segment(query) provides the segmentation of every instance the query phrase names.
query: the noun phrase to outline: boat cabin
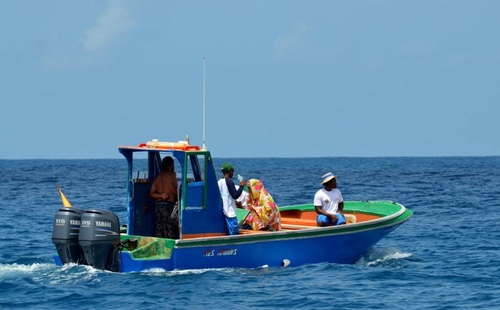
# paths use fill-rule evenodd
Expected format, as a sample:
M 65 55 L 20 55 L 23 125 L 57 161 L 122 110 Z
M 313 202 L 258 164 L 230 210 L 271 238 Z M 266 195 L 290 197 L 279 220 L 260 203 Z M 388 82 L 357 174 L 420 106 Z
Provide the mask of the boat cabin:
M 127 177 L 127 195 L 128 199 L 127 210 L 127 235 L 154 236 L 155 230 L 155 202 L 148 194 L 155 178 L 161 171 L 161 161 L 166 156 L 171 156 L 174 160 L 178 184 L 179 231 L 180 239 L 226 235 L 226 226 L 221 197 L 217 182 L 217 178 L 210 152 L 197 146 L 190 145 L 188 141 L 170 142 L 160 142 L 155 140 L 136 146 L 119 146 L 119 151 L 126 159 L 128 164 Z

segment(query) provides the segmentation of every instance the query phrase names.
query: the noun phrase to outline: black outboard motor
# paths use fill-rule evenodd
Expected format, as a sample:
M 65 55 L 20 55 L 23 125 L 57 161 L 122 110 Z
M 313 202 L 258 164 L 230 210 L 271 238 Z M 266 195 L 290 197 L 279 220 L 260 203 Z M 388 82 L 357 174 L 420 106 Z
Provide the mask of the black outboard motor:
M 83 251 L 79 244 L 79 235 L 81 223 L 82 210 L 72 207 L 65 207 L 59 209 L 55 216 L 54 220 L 52 237 L 52 241 L 56 247 L 59 258 L 63 264 L 70 263 L 85 264 L 85 259 Z
M 115 271 L 119 271 L 119 258 L 118 245 L 120 242 L 120 227 L 118 217 L 110 211 L 104 210 L 89 210 L 83 213 L 81 219 L 81 225 L 79 237 L 79 243 L 83 250 L 87 264 L 97 269 Z

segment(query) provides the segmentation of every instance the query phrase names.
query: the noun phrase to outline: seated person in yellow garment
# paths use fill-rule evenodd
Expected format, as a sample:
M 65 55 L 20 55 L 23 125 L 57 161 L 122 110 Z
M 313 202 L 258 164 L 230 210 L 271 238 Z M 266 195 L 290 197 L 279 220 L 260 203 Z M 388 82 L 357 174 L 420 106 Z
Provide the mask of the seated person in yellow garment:
M 248 190 L 247 203 L 246 207 L 249 212 L 242 226 L 243 229 L 263 230 L 270 230 L 272 231 L 281 230 L 281 216 L 278 207 L 269 193 L 264 187 L 262 181 L 255 179 L 250 179 L 247 183 Z

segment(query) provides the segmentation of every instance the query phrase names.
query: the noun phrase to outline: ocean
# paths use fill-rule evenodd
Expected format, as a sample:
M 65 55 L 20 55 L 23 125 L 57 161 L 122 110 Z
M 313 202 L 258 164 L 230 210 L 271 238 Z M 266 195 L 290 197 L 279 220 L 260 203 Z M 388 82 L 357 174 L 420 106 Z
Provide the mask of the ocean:
M 98 160 L 0 160 L 0 173 L 4 179 L 0 184 L 0 309 L 299 309 L 500 309 L 500 157 L 333 158 L 251 158 L 215 159 L 217 167 L 228 160 L 236 167 L 236 172 L 247 178 L 260 178 L 279 205 L 310 203 L 320 186 L 320 176 L 330 170 L 337 175 L 338 185 L 345 200 L 391 200 L 401 203 L 414 212 L 414 216 L 373 247 L 369 253 L 354 265 L 343 265 L 326 263 L 283 268 L 237 269 L 216 269 L 166 272 L 161 270 L 126 274 L 95 270 L 89 267 L 73 265 L 56 267 L 52 258 L 56 252 L 51 240 L 53 218 L 61 203 L 55 184 L 60 186 L 73 205 L 82 209 L 107 209 L 116 213 L 123 225 L 126 218 L 126 161 L 120 159 Z

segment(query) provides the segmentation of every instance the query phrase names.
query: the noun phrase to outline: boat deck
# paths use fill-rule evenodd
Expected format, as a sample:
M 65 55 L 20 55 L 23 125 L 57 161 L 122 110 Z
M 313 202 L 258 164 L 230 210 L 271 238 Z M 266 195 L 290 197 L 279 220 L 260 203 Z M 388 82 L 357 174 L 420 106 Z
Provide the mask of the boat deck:
M 281 211 L 281 224 L 282 230 L 298 230 L 307 229 L 322 228 L 317 226 L 316 219 L 316 212 L 293 210 Z M 358 213 L 348 213 L 344 213 L 346 220 L 346 225 L 362 222 L 364 222 L 375 219 L 380 218 L 380 216 Z M 271 231 L 259 231 L 244 229 L 240 229 L 240 234 L 267 233 Z

